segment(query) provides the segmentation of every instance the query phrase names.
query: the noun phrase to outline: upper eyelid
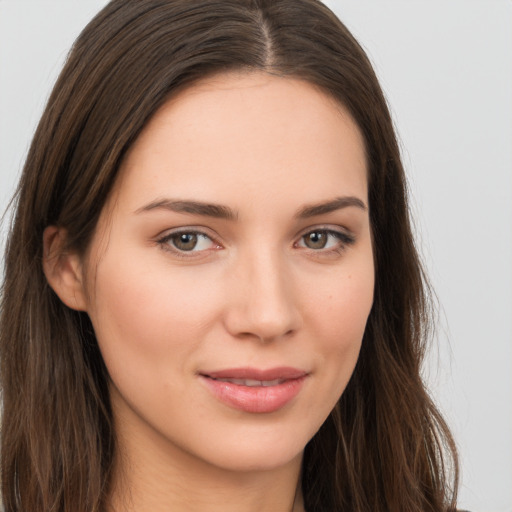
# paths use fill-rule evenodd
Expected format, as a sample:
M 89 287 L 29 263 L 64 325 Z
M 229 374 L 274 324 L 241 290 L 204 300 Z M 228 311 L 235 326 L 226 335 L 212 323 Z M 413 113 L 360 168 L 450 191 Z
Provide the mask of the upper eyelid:
M 164 230 L 159 234 L 156 238 L 170 234 L 183 233 L 181 232 L 203 234 L 207 236 L 216 236 L 211 228 L 199 225 L 191 225 L 189 226 L 181 226 Z M 303 228 L 296 233 L 295 237 L 300 237 L 311 232 L 318 231 L 339 232 L 343 234 L 352 234 L 351 230 L 342 226 L 334 226 L 331 224 L 317 224 L 319 225 L 308 226 L 307 228 Z
M 170 228 L 163 231 L 156 236 L 155 239 L 159 240 L 167 238 L 183 233 L 188 233 L 192 234 L 203 235 L 215 241 L 219 238 L 216 234 L 212 233 L 212 230 L 203 226 L 182 226 L 184 227 Z
M 318 224 L 320 225 L 310 226 L 302 230 L 297 233 L 296 238 L 298 239 L 310 233 L 317 231 L 322 231 L 330 233 L 337 234 L 351 238 L 355 238 L 355 235 L 353 231 L 345 227 L 332 225 L 333 224 Z

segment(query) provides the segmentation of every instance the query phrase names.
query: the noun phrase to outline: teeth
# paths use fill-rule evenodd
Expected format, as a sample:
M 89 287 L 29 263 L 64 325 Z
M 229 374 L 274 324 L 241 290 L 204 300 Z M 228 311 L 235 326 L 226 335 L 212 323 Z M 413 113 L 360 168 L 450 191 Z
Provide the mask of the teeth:
M 274 379 L 276 380 L 268 381 L 262 381 L 262 386 L 266 386 L 266 387 L 270 386 L 274 386 L 280 384 L 282 381 L 279 379 Z
M 251 379 L 232 379 L 226 378 L 224 379 L 214 379 L 219 381 L 250 387 L 266 387 L 278 385 L 282 382 L 280 379 L 278 379 L 267 381 L 263 381 Z

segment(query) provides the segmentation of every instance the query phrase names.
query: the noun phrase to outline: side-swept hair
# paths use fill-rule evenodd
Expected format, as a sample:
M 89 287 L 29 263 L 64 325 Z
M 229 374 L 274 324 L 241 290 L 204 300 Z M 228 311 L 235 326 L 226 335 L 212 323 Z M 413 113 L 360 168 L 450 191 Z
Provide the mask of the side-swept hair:
M 15 211 L 7 244 L 0 316 L 0 378 L 3 402 L 1 441 L 1 492 L 6 512 L 104 512 L 108 496 L 116 447 L 108 390 L 108 377 L 88 315 L 68 309 L 49 287 L 42 270 L 43 230 L 52 224 L 66 229 L 68 248 L 83 253 L 88 247 L 99 216 L 112 189 L 123 157 L 148 121 L 170 96 L 210 75 L 233 70 L 261 71 L 306 80 L 340 102 L 350 113 L 363 134 L 367 158 L 370 214 L 376 273 L 374 300 L 356 369 L 338 404 L 305 450 L 302 485 L 307 512 L 437 512 L 454 510 L 457 479 L 457 456 L 449 430 L 427 394 L 419 374 L 431 319 L 428 288 L 414 245 L 408 210 L 405 179 L 395 134 L 386 102 L 366 55 L 344 25 L 318 0 L 112 0 L 89 24 L 76 41 L 50 97 L 32 142 L 14 203 Z

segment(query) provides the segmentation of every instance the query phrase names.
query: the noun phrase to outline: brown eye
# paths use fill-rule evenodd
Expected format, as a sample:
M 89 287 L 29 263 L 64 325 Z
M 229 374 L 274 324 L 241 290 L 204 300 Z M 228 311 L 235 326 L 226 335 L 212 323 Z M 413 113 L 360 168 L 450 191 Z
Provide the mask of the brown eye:
M 297 244 L 298 247 L 306 248 L 324 253 L 331 251 L 341 251 L 355 242 L 354 237 L 346 233 L 340 231 L 329 229 L 317 229 L 303 234 Z
M 303 238 L 305 246 L 311 249 L 323 249 L 327 244 L 329 234 L 324 231 L 314 231 L 305 235 Z
M 165 249 L 184 256 L 185 253 L 190 253 L 190 256 L 212 249 L 218 249 L 221 247 L 213 241 L 211 237 L 199 231 L 187 231 L 183 230 L 174 232 L 168 234 L 157 242 Z
M 196 246 L 198 242 L 198 235 L 194 233 L 181 233 L 174 235 L 171 239 L 172 244 L 178 249 L 182 251 L 192 251 Z

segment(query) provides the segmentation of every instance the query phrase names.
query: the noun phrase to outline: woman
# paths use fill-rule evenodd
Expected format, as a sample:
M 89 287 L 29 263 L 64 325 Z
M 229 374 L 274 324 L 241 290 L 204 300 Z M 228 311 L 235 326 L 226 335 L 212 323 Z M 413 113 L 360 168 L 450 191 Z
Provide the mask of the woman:
M 429 320 L 428 293 L 410 230 L 403 168 L 386 103 L 366 56 L 348 31 L 324 5 L 314 0 L 112 0 L 79 36 L 50 98 L 32 143 L 16 198 L 16 212 L 7 247 L 1 323 L 1 374 L 4 403 L 2 431 L 2 493 L 5 510 L 114 511 L 128 510 L 443 511 L 455 509 L 457 464 L 454 445 L 446 426 L 430 400 L 419 375 Z

